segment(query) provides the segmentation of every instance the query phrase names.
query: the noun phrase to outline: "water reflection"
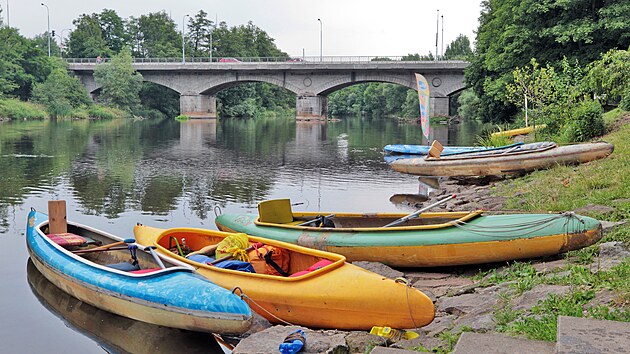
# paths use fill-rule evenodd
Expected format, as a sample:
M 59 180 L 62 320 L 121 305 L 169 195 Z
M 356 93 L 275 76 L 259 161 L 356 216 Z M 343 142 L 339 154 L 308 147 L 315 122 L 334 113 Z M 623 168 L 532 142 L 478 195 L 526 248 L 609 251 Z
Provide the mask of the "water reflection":
M 29 259 L 26 270 L 28 282 L 33 293 L 44 307 L 63 321 L 65 325 L 79 332 L 93 340 L 106 351 L 112 353 L 224 353 L 210 334 L 194 332 L 159 326 L 137 321 L 106 312 L 80 301 L 64 292 L 46 279 L 36 268 Z

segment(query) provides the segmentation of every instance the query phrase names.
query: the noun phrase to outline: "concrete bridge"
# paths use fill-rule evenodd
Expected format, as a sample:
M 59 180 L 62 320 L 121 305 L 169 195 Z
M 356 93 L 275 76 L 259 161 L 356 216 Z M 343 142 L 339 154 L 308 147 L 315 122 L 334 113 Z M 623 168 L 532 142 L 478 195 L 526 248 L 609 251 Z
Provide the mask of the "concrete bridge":
M 364 60 L 349 60 L 345 57 L 326 57 L 322 62 L 317 59 L 297 59 L 293 61 L 281 61 L 183 62 L 179 59 L 135 59 L 133 67 L 142 74 L 145 81 L 155 83 L 171 89 L 180 94 L 180 112 L 193 118 L 216 118 L 216 94 L 221 90 L 247 82 L 264 82 L 282 87 L 296 94 L 296 115 L 298 120 L 320 119 L 327 117 L 327 97 L 330 93 L 355 84 L 373 82 L 383 82 L 397 84 L 416 90 L 416 86 L 414 73 L 419 73 L 425 76 L 431 86 L 431 116 L 450 116 L 449 108 L 450 96 L 464 89 L 464 69 L 468 66 L 468 62 L 460 61 L 438 61 Z M 95 94 L 100 88 L 93 78 L 93 70 L 98 63 L 93 59 L 68 59 L 69 67 L 80 79 L 91 94 Z

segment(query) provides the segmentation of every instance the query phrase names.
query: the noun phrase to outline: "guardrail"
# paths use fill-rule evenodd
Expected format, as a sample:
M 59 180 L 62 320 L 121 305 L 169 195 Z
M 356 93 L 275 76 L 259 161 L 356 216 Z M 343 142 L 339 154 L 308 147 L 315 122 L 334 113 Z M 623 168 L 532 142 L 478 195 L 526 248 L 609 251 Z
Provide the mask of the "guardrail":
M 427 61 L 409 60 L 404 60 L 403 56 L 313 56 L 309 57 L 224 57 L 214 58 L 204 57 L 193 57 L 185 58 L 184 62 L 181 57 L 165 58 L 133 58 L 133 63 L 171 63 L 175 64 L 196 63 L 226 63 L 230 64 L 247 63 L 292 63 L 296 64 L 307 63 L 311 64 L 324 63 L 357 63 L 380 62 L 390 62 L 394 61 L 401 62 L 425 62 Z M 90 63 L 92 64 L 105 62 L 109 62 L 111 58 L 64 58 L 69 63 Z M 463 62 L 461 61 L 441 61 L 439 62 Z

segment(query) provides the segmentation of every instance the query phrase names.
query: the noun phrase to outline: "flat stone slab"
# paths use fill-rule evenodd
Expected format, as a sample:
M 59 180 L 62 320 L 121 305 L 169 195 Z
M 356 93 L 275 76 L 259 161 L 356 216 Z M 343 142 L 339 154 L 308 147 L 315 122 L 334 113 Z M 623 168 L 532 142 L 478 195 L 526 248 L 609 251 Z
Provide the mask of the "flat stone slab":
M 584 354 L 617 353 L 626 353 L 630 352 L 630 323 L 563 316 L 559 316 L 558 320 L 557 341 L 556 352 L 559 354 Z
M 383 347 L 374 347 L 370 353 L 371 354 L 405 354 L 412 353 L 416 354 L 419 352 L 409 350 L 393 348 Z
M 350 352 L 345 339 L 346 333 L 333 330 L 323 330 L 315 331 L 303 327 L 293 326 L 285 326 L 277 325 L 275 326 L 254 334 L 240 341 L 231 353 L 236 354 L 271 353 L 279 353 L 279 344 L 283 342 L 287 335 L 297 329 L 302 329 L 305 333 L 306 344 L 300 353 L 308 354 L 315 353 L 327 353 Z
M 481 353 L 488 354 L 550 354 L 554 353 L 555 343 L 551 342 L 532 340 L 517 338 L 499 334 L 464 332 L 460 337 L 454 349 L 453 354 L 477 354 Z

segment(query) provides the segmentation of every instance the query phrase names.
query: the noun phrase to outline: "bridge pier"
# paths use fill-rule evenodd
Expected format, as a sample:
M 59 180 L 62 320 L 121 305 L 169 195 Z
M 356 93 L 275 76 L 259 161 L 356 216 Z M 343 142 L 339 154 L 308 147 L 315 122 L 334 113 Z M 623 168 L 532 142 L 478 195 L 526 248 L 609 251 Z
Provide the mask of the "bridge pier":
M 327 115 L 327 97 L 323 96 L 312 96 L 298 95 L 296 99 L 296 120 L 325 120 Z
M 446 97 L 431 97 L 431 109 L 430 114 L 432 117 L 443 116 L 449 116 L 449 107 L 450 99 L 447 95 Z
M 186 93 L 180 95 L 180 114 L 185 115 L 191 118 L 207 118 L 216 119 L 217 116 L 216 111 L 216 96 Z

